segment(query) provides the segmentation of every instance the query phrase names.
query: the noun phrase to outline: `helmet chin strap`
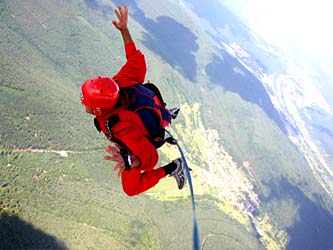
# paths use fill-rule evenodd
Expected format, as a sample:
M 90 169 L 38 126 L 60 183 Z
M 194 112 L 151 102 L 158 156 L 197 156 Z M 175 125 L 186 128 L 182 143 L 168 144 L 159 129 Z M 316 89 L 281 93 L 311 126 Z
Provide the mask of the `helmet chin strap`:
M 102 108 L 94 108 L 94 110 L 93 111 L 96 116 L 100 116 L 104 113 L 103 112 Z
M 96 116 L 103 116 L 108 114 L 114 110 L 115 108 L 108 109 L 104 108 L 100 108 L 101 107 L 97 108 L 94 108 L 93 110 L 93 114 Z

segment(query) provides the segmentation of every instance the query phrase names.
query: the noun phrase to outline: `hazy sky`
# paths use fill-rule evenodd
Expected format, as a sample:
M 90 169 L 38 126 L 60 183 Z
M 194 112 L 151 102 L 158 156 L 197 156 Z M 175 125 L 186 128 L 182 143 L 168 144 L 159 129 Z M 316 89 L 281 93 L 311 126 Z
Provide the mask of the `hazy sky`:
M 290 58 L 302 63 L 302 67 L 306 65 L 304 69 L 309 70 L 309 74 L 314 73 L 317 77 L 315 83 L 330 104 L 333 111 L 333 86 L 332 82 L 333 76 L 333 0 L 235 0 L 219 0 L 225 4 L 237 15 L 241 17 L 259 36 L 276 44 L 280 48 L 286 48 L 285 52 Z M 320 72 L 316 71 L 319 66 Z
M 281 44 L 286 43 L 291 44 L 315 54 L 317 53 L 323 55 L 328 54 L 333 55 L 333 13 L 333 0 L 244 0 L 224 0 L 233 7 L 234 11 L 242 15 L 247 21 L 251 28 L 263 38 L 269 39 Z

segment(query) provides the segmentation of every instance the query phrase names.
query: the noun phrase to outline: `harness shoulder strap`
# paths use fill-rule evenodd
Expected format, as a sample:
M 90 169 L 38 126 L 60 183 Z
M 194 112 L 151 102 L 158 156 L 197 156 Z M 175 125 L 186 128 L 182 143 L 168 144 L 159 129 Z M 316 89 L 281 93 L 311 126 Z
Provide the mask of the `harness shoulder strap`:
M 98 132 L 103 132 L 107 138 L 108 139 L 112 141 L 113 141 L 112 132 L 113 127 L 120 121 L 120 119 L 118 114 L 113 114 L 106 118 L 101 118 L 99 119 L 95 117 L 94 120 L 94 124 Z
M 115 125 L 120 121 L 120 118 L 118 114 L 114 114 L 116 115 L 111 115 L 106 122 L 105 126 L 108 131 L 108 139 L 116 143 L 120 146 L 120 154 L 122 157 L 124 161 L 125 165 L 125 170 L 130 170 L 131 166 L 131 161 L 130 157 L 129 150 L 123 142 L 112 136 L 112 130 Z
M 96 117 L 94 119 L 94 124 L 96 128 L 98 131 L 99 132 L 103 131 L 102 130 L 100 125 Z
M 115 115 L 110 116 L 106 122 L 106 124 L 105 125 L 109 132 L 110 133 L 112 132 L 112 128 L 120 121 L 119 115 L 115 114 Z

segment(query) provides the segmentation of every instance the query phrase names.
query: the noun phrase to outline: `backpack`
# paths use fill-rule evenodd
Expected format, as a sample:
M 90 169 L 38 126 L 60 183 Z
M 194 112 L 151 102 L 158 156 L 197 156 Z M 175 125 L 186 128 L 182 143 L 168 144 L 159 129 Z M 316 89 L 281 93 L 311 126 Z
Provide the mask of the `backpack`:
M 140 118 L 145 127 L 149 134 L 147 137 L 156 149 L 160 147 L 165 143 L 165 127 L 171 125 L 171 115 L 169 111 L 166 107 L 166 103 L 165 103 L 159 90 L 154 83 L 148 83 L 142 84 L 137 84 L 124 88 L 120 88 L 122 99 L 126 104 L 126 108 L 131 111 L 137 114 Z M 116 123 L 120 121 L 118 115 L 111 115 L 108 119 L 106 126 L 111 135 L 112 128 Z M 97 120 L 95 120 L 95 124 L 96 128 L 100 131 L 101 129 L 99 125 Z M 123 143 L 114 140 L 111 136 L 111 140 L 121 144 Z

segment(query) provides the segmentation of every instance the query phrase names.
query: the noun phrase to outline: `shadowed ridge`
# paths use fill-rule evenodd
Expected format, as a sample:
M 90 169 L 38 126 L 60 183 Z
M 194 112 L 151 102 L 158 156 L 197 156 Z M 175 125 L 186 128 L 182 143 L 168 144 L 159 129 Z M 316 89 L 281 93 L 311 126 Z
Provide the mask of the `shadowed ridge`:
M 276 124 L 281 130 L 285 135 L 287 132 L 277 110 L 275 108 L 266 90 L 259 80 L 240 63 L 233 57 L 223 50 L 221 50 L 222 60 L 218 55 L 214 55 L 211 63 L 206 66 L 206 72 L 210 79 L 212 83 L 216 85 L 220 85 L 227 91 L 233 92 L 238 94 L 244 101 L 250 102 L 259 106 Z M 239 72 L 235 71 L 237 68 Z
M 272 192 L 270 197 L 265 201 L 272 201 L 276 199 L 283 200 L 292 200 L 295 213 L 293 216 L 280 210 L 280 215 L 287 218 L 291 216 L 291 220 L 295 221 L 291 225 L 287 225 L 285 229 L 289 236 L 288 242 L 286 246 L 286 250 L 312 250 L 316 249 L 321 250 L 332 249 L 333 241 L 332 234 L 333 236 L 333 215 L 323 207 L 323 200 L 325 197 L 315 194 L 313 200 L 306 196 L 301 189 L 293 184 L 286 178 L 282 178 L 278 183 L 267 183 Z M 285 222 L 285 218 L 281 219 Z
M 63 241 L 59 240 L 55 237 L 50 235 L 36 228 L 32 225 L 22 220 L 16 215 L 10 215 L 4 212 L 0 212 L 0 249 L 60 249 L 64 250 L 68 249 L 66 245 Z

